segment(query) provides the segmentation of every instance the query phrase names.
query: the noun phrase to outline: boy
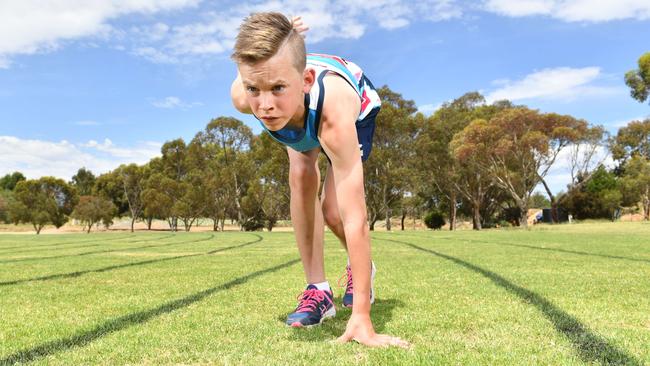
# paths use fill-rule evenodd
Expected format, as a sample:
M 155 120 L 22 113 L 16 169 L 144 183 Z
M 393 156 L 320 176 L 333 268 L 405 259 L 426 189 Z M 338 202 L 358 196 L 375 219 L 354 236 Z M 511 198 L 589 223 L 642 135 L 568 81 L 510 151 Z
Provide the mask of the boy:
M 290 162 L 291 218 L 308 285 L 296 309 L 287 319 L 287 324 L 296 327 L 316 325 L 335 314 L 332 292 L 324 274 L 323 248 L 324 223 L 328 226 L 348 251 L 349 264 L 347 268 L 348 284 L 344 304 L 353 308 L 344 334 L 338 338 L 339 342 L 355 341 L 370 346 L 395 345 L 405 347 L 408 343 L 398 338 L 375 333 L 370 317 L 370 309 L 373 298 L 371 283 L 374 266 L 371 261 L 369 232 L 367 226 L 362 163 L 370 154 L 375 119 L 381 103 L 372 85 L 357 66 L 338 57 L 325 55 L 306 55 L 301 25 L 295 25 L 280 13 L 256 13 L 245 19 L 238 34 L 232 57 L 237 64 L 239 73 L 231 88 L 233 103 L 240 112 L 253 114 L 272 137 L 286 145 Z M 329 161 L 320 202 L 318 196 L 320 179 L 317 158 L 322 149 Z

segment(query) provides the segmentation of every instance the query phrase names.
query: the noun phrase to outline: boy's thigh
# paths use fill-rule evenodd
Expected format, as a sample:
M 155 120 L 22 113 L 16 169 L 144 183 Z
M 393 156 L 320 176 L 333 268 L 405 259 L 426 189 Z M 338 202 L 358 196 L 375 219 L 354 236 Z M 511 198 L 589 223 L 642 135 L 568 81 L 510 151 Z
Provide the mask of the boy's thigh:
M 287 151 L 290 165 L 290 173 L 295 172 L 299 172 L 310 171 L 316 169 L 320 148 L 318 148 L 303 152 L 297 151 L 291 148 L 292 147 L 287 147 Z

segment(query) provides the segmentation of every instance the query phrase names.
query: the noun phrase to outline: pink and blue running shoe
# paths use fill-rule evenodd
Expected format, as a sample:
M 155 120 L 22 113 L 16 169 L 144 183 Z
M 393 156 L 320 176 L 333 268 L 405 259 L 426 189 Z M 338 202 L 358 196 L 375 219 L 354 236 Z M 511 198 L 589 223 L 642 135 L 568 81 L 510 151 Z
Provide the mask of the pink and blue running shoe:
M 352 273 L 350 265 L 346 265 L 346 273 L 339 279 L 338 283 L 341 288 L 342 286 L 341 280 L 347 277 L 346 289 L 342 300 L 344 308 L 345 307 L 351 308 L 353 305 L 353 292 L 354 286 L 353 284 Z M 375 299 L 374 298 L 374 289 L 373 285 L 376 272 L 376 268 L 373 261 L 371 263 L 371 280 L 370 299 L 370 303 L 373 304 Z
M 294 312 L 289 315 L 286 321 L 286 325 L 293 327 L 307 327 L 320 324 L 326 319 L 335 316 L 336 312 L 333 301 L 333 295 L 332 291 L 326 291 L 317 289 L 315 285 L 308 285 L 304 292 L 298 297 L 299 303 Z

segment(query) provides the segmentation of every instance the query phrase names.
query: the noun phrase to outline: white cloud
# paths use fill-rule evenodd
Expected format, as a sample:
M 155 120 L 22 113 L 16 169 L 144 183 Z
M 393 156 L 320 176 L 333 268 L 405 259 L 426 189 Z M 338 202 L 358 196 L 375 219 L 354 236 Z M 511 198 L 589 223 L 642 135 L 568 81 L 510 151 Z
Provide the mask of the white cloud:
M 602 76 L 600 68 L 596 67 L 575 68 L 565 67 L 558 67 L 534 72 L 517 81 L 510 81 L 501 79 L 493 83 L 500 85 L 500 88 L 490 93 L 486 96 L 486 100 L 490 103 L 497 100 L 507 99 L 512 101 L 541 98 L 546 99 L 552 99 L 573 100 L 580 97 L 605 95 L 609 95 L 620 92 L 619 88 L 597 86 L 592 84 Z
M 12 56 L 20 54 L 31 54 L 55 50 L 61 46 L 63 42 L 91 36 L 104 36 L 112 31 L 112 27 L 108 21 L 118 17 L 134 13 L 152 14 L 157 12 L 183 8 L 197 5 L 200 0 L 124 0 L 120 1 L 100 0 L 91 1 L 77 0 L 22 0 L 18 1 L 0 1 L 0 67 L 8 67 L 8 59 Z
M 422 113 L 426 115 L 431 115 L 437 111 L 442 105 L 442 103 L 437 103 L 439 104 L 425 104 L 418 107 L 418 112 Z
M 58 142 L 30 139 L 23 139 L 11 136 L 0 136 L 0 175 L 16 171 L 20 171 L 31 179 L 46 176 L 53 176 L 68 180 L 82 167 L 86 167 L 96 174 L 101 174 L 116 168 L 121 164 L 133 163 L 142 164 L 147 162 L 152 158 L 160 155 L 161 143 L 149 142 L 144 142 L 132 147 L 117 147 L 107 138 L 102 144 L 92 140 L 84 144 L 74 144 L 64 140 Z
M 158 108 L 169 109 L 179 108 L 184 109 L 188 109 L 194 107 L 204 105 L 200 102 L 196 102 L 188 103 L 183 101 L 179 98 L 174 96 L 170 96 L 160 100 L 153 100 L 152 105 Z
M 603 22 L 616 20 L 631 19 L 645 20 L 650 18 L 650 1 L 646 0 L 601 0 L 597 1 L 591 0 L 485 0 L 484 5 L 485 10 L 512 17 L 543 15 L 569 22 Z
M 288 15 L 301 15 L 310 29 L 307 38 L 308 42 L 317 42 L 330 38 L 356 39 L 362 36 L 367 28 L 377 26 L 387 29 L 394 29 L 407 26 L 414 21 L 439 21 L 462 17 L 462 8 L 453 0 L 424 0 L 416 2 L 393 0 L 328 0 L 307 2 L 296 0 L 243 1 L 218 4 L 219 11 L 210 11 L 216 5 L 200 0 L 95 0 L 91 1 L 75 0 L 22 0 L 0 2 L 0 68 L 10 68 L 12 56 L 54 51 L 75 40 L 83 40 L 92 44 L 93 39 L 113 42 L 112 49 L 126 48 L 131 53 L 157 63 L 185 63 L 196 59 L 227 53 L 232 49 L 240 21 L 254 11 L 279 11 Z M 199 20 L 173 23 L 175 19 L 164 23 L 158 15 L 163 11 L 197 8 L 192 17 Z M 121 18 L 133 14 L 146 14 L 148 23 L 121 29 L 117 21 Z M 197 6 L 202 2 L 206 5 L 202 9 Z

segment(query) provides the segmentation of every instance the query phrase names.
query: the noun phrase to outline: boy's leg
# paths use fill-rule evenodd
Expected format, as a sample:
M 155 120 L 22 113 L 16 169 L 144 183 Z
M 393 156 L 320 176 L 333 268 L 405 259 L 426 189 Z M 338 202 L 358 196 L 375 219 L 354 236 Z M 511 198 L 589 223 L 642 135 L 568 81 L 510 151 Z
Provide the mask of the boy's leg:
M 332 173 L 331 164 L 328 164 L 326 175 L 323 185 L 323 191 L 321 195 L 321 205 L 325 223 L 328 227 L 340 241 L 343 247 L 347 250 L 343 223 L 340 216 L 336 194 L 333 174 Z
M 287 148 L 290 164 L 289 182 L 290 186 L 290 207 L 292 223 L 297 244 L 302 261 L 307 283 L 312 284 L 325 281 L 323 251 L 323 242 L 324 228 L 322 212 L 318 204 L 318 193 L 320 181 L 320 173 L 317 165 L 319 148 L 303 153 Z
M 295 235 L 302 261 L 306 279 L 308 285 L 300 297 L 298 305 L 294 311 L 287 316 L 286 324 L 293 327 L 301 327 L 317 325 L 327 318 L 335 316 L 336 312 L 333 302 L 333 294 L 328 284 L 325 280 L 323 252 L 323 242 L 324 228 L 322 211 L 319 205 L 318 194 L 320 176 L 317 164 L 319 149 L 314 150 L 304 153 L 297 152 L 289 148 L 288 152 L 290 161 L 290 175 L 289 179 L 291 192 L 290 210 Z

